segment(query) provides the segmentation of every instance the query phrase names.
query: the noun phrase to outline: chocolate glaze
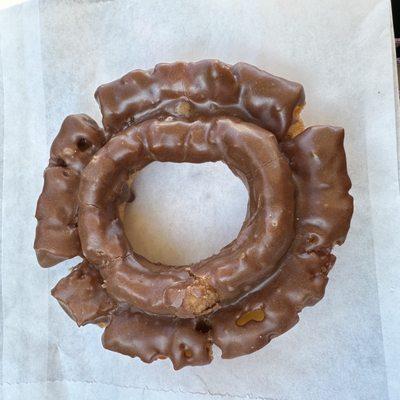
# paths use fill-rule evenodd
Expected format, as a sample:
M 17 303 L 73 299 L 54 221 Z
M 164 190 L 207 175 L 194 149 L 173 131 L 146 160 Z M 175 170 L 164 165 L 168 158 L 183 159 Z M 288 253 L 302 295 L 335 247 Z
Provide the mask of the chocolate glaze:
M 47 167 L 44 173 L 44 183 L 43 190 L 38 200 L 36 212 L 36 217 L 38 221 L 34 246 L 39 264 L 43 267 L 49 267 L 67 259 L 72 258 L 80 253 L 80 244 L 77 227 L 77 192 L 79 184 L 79 174 L 73 170 L 62 167 Z
M 211 59 L 194 63 L 159 64 L 151 71 L 136 70 L 109 84 L 101 86 L 95 95 L 102 111 L 105 133 L 88 117 L 68 116 L 52 147 L 49 165 L 45 172 L 45 185 L 37 209 L 38 226 L 35 247 L 40 265 L 49 266 L 80 253 L 80 240 L 85 261 L 55 287 L 52 293 L 78 325 L 108 321 L 103 337 L 103 347 L 149 362 L 168 356 L 176 369 L 189 365 L 202 365 L 211 362 L 211 343 L 221 347 L 223 358 L 232 358 L 255 351 L 294 325 L 302 308 L 312 305 L 323 297 L 327 276 L 336 259 L 331 253 L 333 245 L 342 244 L 348 231 L 353 208 L 343 143 L 344 132 L 341 128 L 318 126 L 303 130 L 299 114 L 304 103 L 304 93 L 301 85 L 278 78 L 242 62 L 232 66 Z M 155 264 L 134 253 L 124 234 L 119 212 L 120 205 L 129 200 L 129 179 L 132 174 L 155 160 L 177 162 L 223 161 L 245 184 L 249 191 L 248 213 L 237 239 L 224 248 L 216 255 L 195 264 L 178 267 Z
M 270 276 L 275 270 L 278 262 L 291 244 L 294 233 L 294 193 L 290 170 L 286 159 L 281 155 L 274 135 L 255 125 L 224 117 L 193 122 L 152 120 L 130 127 L 109 141 L 96 155 L 83 172 L 79 193 L 80 208 L 79 215 L 79 230 L 84 257 L 98 266 L 107 283 L 107 291 L 118 300 L 152 313 L 189 317 L 213 310 L 222 302 L 226 302 L 246 293 Z M 241 176 L 249 190 L 249 212 L 237 239 L 215 255 L 196 264 L 174 268 L 148 262 L 144 264 L 135 256 L 125 235 L 116 208 L 122 185 L 127 180 L 127 171 L 135 171 L 152 161 L 191 162 L 200 162 L 223 160 L 232 170 Z
M 139 357 L 142 361 L 150 363 L 158 359 L 170 358 L 175 369 L 179 369 L 188 365 L 202 365 L 210 363 L 212 359 L 211 350 L 211 342 L 207 334 L 201 332 L 196 329 L 196 321 L 193 319 L 180 319 L 149 315 L 142 312 L 131 312 L 128 310 L 120 310 L 113 314 L 111 321 L 105 330 L 102 339 L 104 347 L 111 350 L 134 357 Z
M 85 261 L 74 267 L 69 275 L 59 281 L 57 285 L 52 290 L 52 294 L 71 318 L 80 326 L 89 323 L 98 323 L 108 320 L 110 313 L 115 309 L 116 305 L 103 287 L 103 280 L 98 270 L 91 265 Z
M 62 124 L 60 131 L 54 140 L 50 152 L 50 157 L 49 166 L 55 165 L 70 168 L 80 173 L 92 158 L 95 153 L 106 143 L 106 134 L 97 124 L 92 118 L 84 114 L 66 116 Z
M 296 235 L 291 248 L 282 260 L 278 273 L 259 290 L 251 294 L 235 305 L 227 307 L 211 316 L 212 334 L 213 341 L 220 347 L 224 358 L 230 358 L 249 353 L 262 347 L 275 337 L 289 329 L 297 322 L 299 312 L 306 306 L 312 305 L 322 298 L 327 281 L 327 274 L 335 262 L 335 258 L 330 252 L 334 244 L 341 244 L 347 234 L 353 209 L 353 199 L 348 193 L 350 182 L 347 173 L 343 143 L 344 131 L 338 127 L 311 127 L 282 146 L 289 158 L 297 188 L 296 205 Z M 266 316 L 262 322 L 250 322 L 244 326 L 238 326 L 236 322 L 244 313 L 261 308 Z
M 43 267 L 50 267 L 62 261 L 81 254 L 80 243 L 77 228 L 77 213 L 78 209 L 77 198 L 77 190 L 79 185 L 80 173 L 96 152 L 105 142 L 105 135 L 103 130 L 99 128 L 95 121 L 84 114 L 68 116 L 63 122 L 60 130 L 51 147 L 49 164 L 44 173 L 44 187 L 37 203 L 36 216 L 38 221 L 34 246 L 39 263 Z
M 315 126 L 305 130 L 302 134 L 293 139 L 282 144 L 282 149 L 289 159 L 293 175 L 297 188 L 296 204 L 299 221 L 296 231 L 299 252 L 330 252 L 333 246 L 343 244 L 349 229 L 353 208 L 353 199 L 348 193 L 351 187 L 351 182 L 347 174 L 346 159 L 343 145 L 344 139 L 344 129 L 328 126 Z
M 200 116 L 228 115 L 238 117 L 244 121 L 253 122 L 275 134 L 279 140 L 285 136 L 291 124 L 295 108 L 304 105 L 304 91 L 301 85 L 272 75 L 253 66 L 242 62 L 231 66 L 216 60 L 203 60 L 195 63 L 178 62 L 171 64 L 157 64 L 153 70 L 135 70 L 117 80 L 99 87 L 95 93 L 95 97 L 100 106 L 103 117 L 103 125 L 108 132 L 114 133 L 133 123 L 139 122 L 161 114 L 196 119 Z M 183 108 L 178 105 L 183 101 L 189 105 Z

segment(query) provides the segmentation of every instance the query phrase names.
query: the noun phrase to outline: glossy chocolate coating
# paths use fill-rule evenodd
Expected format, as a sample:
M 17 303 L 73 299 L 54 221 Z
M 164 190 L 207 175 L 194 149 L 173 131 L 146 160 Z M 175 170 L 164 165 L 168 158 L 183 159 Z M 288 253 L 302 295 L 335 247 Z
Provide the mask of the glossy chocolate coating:
M 343 147 L 344 131 L 339 128 L 321 126 L 309 128 L 292 140 L 282 146 L 290 161 L 297 188 L 296 225 L 296 235 L 291 248 L 282 260 L 278 273 L 259 290 L 251 294 L 235 305 L 227 307 L 211 316 L 212 334 L 213 341 L 220 347 L 224 358 L 230 358 L 249 353 L 262 347 L 275 337 L 289 329 L 297 322 L 299 312 L 306 306 L 312 305 L 322 298 L 327 281 L 327 274 L 335 262 L 335 257 L 330 253 L 333 245 L 342 243 L 348 231 L 353 208 L 353 199 L 348 193 L 350 182 L 347 174 L 345 155 Z M 262 322 L 250 322 L 244 326 L 238 326 L 236 322 L 244 314 L 255 309 L 263 309 L 265 316 Z
M 351 182 L 347 174 L 346 159 L 344 148 L 344 129 L 328 126 L 315 126 L 305 130 L 304 132 L 293 139 L 282 144 L 282 149 L 289 159 L 294 179 L 298 188 L 296 197 L 298 224 L 296 228 L 296 238 L 299 252 L 310 252 L 325 253 L 330 252 L 333 246 L 343 244 L 350 226 L 350 222 L 353 211 L 353 199 L 348 193 L 351 187 Z
M 136 70 L 113 82 L 99 87 L 95 94 L 103 116 L 103 125 L 108 132 L 116 133 L 129 125 L 161 115 L 168 115 L 196 120 L 200 116 L 230 115 L 248 122 L 252 122 L 275 134 L 278 140 L 284 138 L 290 126 L 294 122 L 292 117 L 296 107 L 304 106 L 304 91 L 301 85 L 272 75 L 253 66 L 242 62 L 231 66 L 216 60 L 203 60 L 195 63 L 178 62 L 171 64 L 157 64 L 153 70 Z M 182 108 L 178 106 L 183 100 L 190 105 Z
M 244 295 L 274 273 L 278 262 L 290 246 L 294 233 L 294 191 L 288 162 L 281 154 L 274 135 L 255 125 L 224 117 L 191 122 L 151 120 L 128 128 L 112 139 L 99 151 L 83 172 L 79 193 L 79 230 L 83 253 L 88 260 L 98 266 L 107 283 L 107 291 L 119 301 L 152 313 L 189 317 L 214 310 L 221 304 Z M 192 162 L 223 161 L 244 180 L 249 192 L 249 211 L 238 238 L 215 255 L 196 264 L 174 268 L 148 262 L 143 265 L 133 252 L 123 230 L 116 207 L 122 186 L 127 178 L 127 171 L 136 171 L 152 161 L 175 162 Z
M 353 207 L 343 145 L 344 131 L 340 128 L 317 126 L 303 130 L 298 115 L 304 103 L 303 86 L 271 75 L 245 63 L 229 66 L 213 59 L 193 63 L 158 64 L 152 71 L 136 70 L 115 81 L 100 87 L 95 95 L 102 111 L 105 133 L 86 117 L 72 116 L 53 144 L 43 192 L 38 203 L 38 227 L 35 246 L 40 264 L 49 266 L 81 252 L 88 261 L 80 265 L 53 289 L 53 294 L 78 324 L 108 321 L 103 337 L 103 347 L 149 362 L 168 357 L 176 369 L 189 365 L 202 365 L 211 362 L 211 343 L 221 347 L 223 358 L 232 358 L 255 351 L 294 325 L 302 308 L 313 305 L 323 297 L 329 271 L 336 259 L 330 252 L 334 245 L 342 244 L 349 228 Z M 223 161 L 245 184 L 249 192 L 248 213 L 238 237 L 216 255 L 192 265 L 178 267 L 155 264 L 134 253 L 124 234 L 118 210 L 120 204 L 129 200 L 129 175 L 154 161 L 191 162 Z M 80 152 L 71 152 L 70 147 L 79 143 Z M 77 132 L 88 132 L 83 142 Z
M 36 217 L 38 221 L 34 246 L 39 263 L 43 267 L 50 267 L 62 261 L 81 254 L 80 242 L 77 229 L 77 214 L 78 208 L 77 195 L 80 179 L 80 173 L 95 153 L 106 141 L 104 132 L 94 120 L 84 114 L 67 116 L 64 121 L 58 134 L 53 142 L 51 148 L 49 164 L 44 173 L 44 187 L 37 204 Z
M 116 303 L 111 299 L 106 291 L 103 287 L 103 280 L 99 272 L 95 268 L 85 261 L 73 268 L 69 275 L 59 281 L 56 286 L 52 289 L 52 294 L 71 318 L 80 326 L 89 323 L 97 323 L 106 321 L 111 313 L 116 307 Z
M 150 363 L 158 359 L 170 358 L 175 369 L 179 369 L 187 365 L 202 365 L 210 363 L 212 359 L 211 346 L 211 342 L 208 335 L 196 329 L 196 319 L 180 319 L 149 315 L 142 312 L 131 312 L 128 310 L 122 310 L 113 314 L 111 321 L 104 332 L 102 340 L 105 348 L 133 357 L 138 356 L 142 361 Z

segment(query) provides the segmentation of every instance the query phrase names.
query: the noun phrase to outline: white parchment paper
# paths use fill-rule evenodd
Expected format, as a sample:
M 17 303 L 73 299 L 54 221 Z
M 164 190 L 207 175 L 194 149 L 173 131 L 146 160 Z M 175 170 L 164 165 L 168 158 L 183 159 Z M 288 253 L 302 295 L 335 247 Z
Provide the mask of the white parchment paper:
M 355 400 L 400 400 L 399 358 L 400 354 L 400 274 L 400 209 L 396 128 L 397 85 L 393 65 L 392 29 L 389 0 L 151 1 L 28 2 L 0 12 L 0 129 L 4 140 L 2 219 L 1 297 L 1 397 L 5 400 L 34 399 L 172 399 Z M 348 164 L 356 206 L 348 241 L 336 251 L 338 260 L 331 274 L 325 298 L 314 307 L 304 310 L 296 327 L 255 354 L 231 360 L 221 360 L 217 349 L 214 362 L 209 366 L 173 371 L 168 361 L 148 364 L 101 349 L 101 328 L 90 326 L 78 329 L 49 294 L 50 290 L 77 260 L 47 270 L 39 269 L 32 247 L 36 222 L 33 217 L 51 142 L 66 114 L 85 112 L 100 120 L 100 115 L 92 94 L 99 84 L 115 79 L 133 68 L 150 68 L 161 61 L 198 60 L 204 58 L 217 58 L 229 63 L 247 61 L 276 74 L 304 84 L 307 102 L 304 116 L 306 124 L 331 124 L 345 127 Z M 133 236 L 141 234 L 136 246 L 142 253 L 164 261 L 185 262 L 211 254 L 235 236 L 243 219 L 247 196 L 240 182 L 222 165 L 155 165 L 142 172 L 134 183 L 138 198 L 131 211 Z

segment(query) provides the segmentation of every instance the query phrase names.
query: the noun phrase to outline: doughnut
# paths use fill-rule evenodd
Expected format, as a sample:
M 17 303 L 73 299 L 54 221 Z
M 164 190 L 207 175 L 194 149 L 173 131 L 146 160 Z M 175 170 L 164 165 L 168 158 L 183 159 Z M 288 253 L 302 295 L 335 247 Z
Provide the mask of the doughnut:
M 78 255 L 84 260 L 53 288 L 52 294 L 71 318 L 80 326 L 91 323 L 104 327 L 102 341 L 104 348 L 149 362 L 169 358 L 175 369 L 211 363 L 213 344 L 221 349 L 223 358 L 232 358 L 252 353 L 295 325 L 303 308 L 314 305 L 323 297 L 330 270 L 335 262 L 333 246 L 343 244 L 350 226 L 354 201 L 349 193 L 351 183 L 347 172 L 343 129 L 330 126 L 313 126 L 305 129 L 300 115 L 306 101 L 302 85 L 272 75 L 246 63 L 228 65 L 216 60 L 204 60 L 192 63 L 159 64 L 151 71 L 136 70 L 111 83 L 99 87 L 94 95 L 101 109 L 103 129 L 87 115 L 74 115 L 66 118 L 51 148 L 49 164 L 44 173 L 44 187 L 38 201 L 36 215 L 38 222 L 34 246 L 40 266 L 48 267 Z M 126 203 L 134 200 L 130 188 L 131 176 L 154 161 L 181 163 L 224 162 L 245 185 L 249 195 L 247 214 L 237 238 L 212 256 L 191 265 L 175 266 L 153 263 L 134 252 L 124 232 L 121 219 Z
M 151 313 L 183 317 L 193 317 L 215 309 L 222 303 L 235 299 L 253 289 L 275 272 L 278 262 L 287 251 L 294 237 L 294 187 L 288 162 L 282 155 L 274 135 L 255 125 L 224 117 L 218 117 L 194 122 L 151 120 L 131 126 L 110 140 L 95 156 L 82 173 L 78 198 L 80 206 L 78 224 L 83 254 L 89 262 L 98 267 L 107 284 L 107 291 L 120 302 L 125 302 Z M 135 256 L 125 235 L 118 214 L 118 200 L 129 173 L 135 172 L 152 161 L 187 162 L 198 163 L 210 161 L 224 161 L 245 183 L 249 191 L 249 212 L 237 239 L 214 256 L 192 265 L 178 268 L 154 264 Z

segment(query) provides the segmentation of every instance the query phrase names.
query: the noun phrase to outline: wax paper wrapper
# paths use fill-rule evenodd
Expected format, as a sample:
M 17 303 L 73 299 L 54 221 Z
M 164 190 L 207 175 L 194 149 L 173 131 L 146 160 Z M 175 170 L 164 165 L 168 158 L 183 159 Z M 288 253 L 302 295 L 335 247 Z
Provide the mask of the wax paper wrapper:
M 399 325 L 400 210 L 396 129 L 397 86 L 394 73 L 390 3 L 386 0 L 184 1 L 57 1 L 31 2 L 1 11 L 0 122 L 3 149 L 1 295 L 1 392 L 3 400 L 34 399 L 165 399 L 362 400 L 400 400 L 399 358 L 400 354 Z M 87 113 L 100 121 L 100 113 L 92 95 L 98 85 L 120 77 L 133 68 L 152 68 L 157 62 L 189 61 L 215 57 L 229 63 L 245 61 L 280 76 L 303 83 L 307 101 L 304 117 L 306 124 L 330 124 L 345 127 L 349 174 L 352 180 L 355 211 L 348 239 L 336 252 L 338 260 L 330 276 L 325 298 L 314 307 L 302 311 L 298 325 L 256 353 L 231 360 L 221 360 L 217 348 L 212 365 L 173 370 L 168 360 L 146 365 L 138 360 L 103 350 L 101 343 L 101 330 L 98 326 L 76 327 L 50 295 L 50 290 L 77 260 L 46 270 L 39 268 L 32 248 L 36 223 L 34 214 L 51 143 L 67 113 Z M 132 231 L 139 233 L 135 248 L 143 254 L 166 262 L 185 263 L 212 254 L 238 234 L 248 198 L 243 185 L 221 164 L 190 165 L 154 164 L 140 173 L 135 182 L 137 197 L 132 210 Z

